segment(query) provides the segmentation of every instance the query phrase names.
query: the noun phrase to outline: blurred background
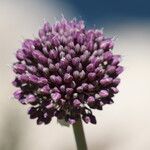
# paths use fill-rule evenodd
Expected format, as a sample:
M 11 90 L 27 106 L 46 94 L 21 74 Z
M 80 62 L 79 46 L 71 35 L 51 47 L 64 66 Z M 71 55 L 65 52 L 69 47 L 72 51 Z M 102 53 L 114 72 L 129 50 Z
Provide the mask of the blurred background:
M 11 69 L 11 65 L 15 59 L 14 55 L 16 51 L 20 46 L 23 39 L 36 37 L 39 27 L 43 24 L 44 20 L 54 23 L 55 21 L 60 19 L 62 13 L 67 19 L 71 19 L 74 17 L 85 20 L 85 22 L 88 28 L 103 28 L 107 36 L 117 36 L 116 46 L 115 44 L 114 52 L 123 55 L 122 65 L 126 68 L 124 72 L 121 76 L 122 81 L 119 87 L 120 93 L 116 95 L 114 99 L 115 103 L 110 106 L 105 106 L 103 111 L 95 111 L 97 119 L 97 125 L 84 124 L 84 127 L 89 150 L 150 150 L 150 1 L 148 0 L 114 0 L 112 1 L 104 0 L 39 0 L 0 0 L 0 83 L 0 150 L 67 150 L 76 150 L 73 132 L 71 127 L 63 127 L 59 125 L 55 119 L 48 125 L 37 126 L 35 120 L 30 120 L 28 115 L 26 113 L 28 107 L 23 106 L 11 97 L 14 90 L 11 83 L 14 77 Z

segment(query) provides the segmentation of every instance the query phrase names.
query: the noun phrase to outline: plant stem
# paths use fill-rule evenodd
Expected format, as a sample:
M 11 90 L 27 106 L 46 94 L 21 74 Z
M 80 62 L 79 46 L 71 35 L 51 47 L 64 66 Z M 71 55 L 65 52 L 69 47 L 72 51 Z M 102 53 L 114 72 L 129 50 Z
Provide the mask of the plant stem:
M 84 133 L 83 127 L 81 119 L 80 119 L 74 124 L 73 125 L 74 134 L 76 142 L 77 150 L 87 150 L 87 146 Z

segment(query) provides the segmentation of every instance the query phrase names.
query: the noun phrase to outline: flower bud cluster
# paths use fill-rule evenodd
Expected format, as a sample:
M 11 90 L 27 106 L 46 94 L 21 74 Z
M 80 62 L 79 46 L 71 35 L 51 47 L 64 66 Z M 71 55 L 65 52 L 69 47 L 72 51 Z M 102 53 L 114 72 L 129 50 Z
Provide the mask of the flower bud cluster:
M 14 93 L 14 97 L 19 100 L 23 104 L 30 104 L 31 106 L 28 112 L 31 119 L 37 118 L 37 124 L 41 124 L 43 123 L 48 124 L 54 116 L 60 119 L 65 119 L 67 123 L 74 124 L 80 117 L 87 123 L 96 123 L 96 119 L 92 112 L 92 109 L 97 109 L 102 110 L 104 105 L 113 103 L 112 97 L 118 92 L 117 86 L 120 82 L 118 75 L 123 71 L 123 67 L 119 65 L 120 59 L 121 59 L 120 55 L 114 55 L 112 51 L 114 44 L 112 38 L 106 38 L 101 30 L 95 29 L 86 29 L 83 21 L 72 20 L 68 21 L 64 19 L 51 26 L 47 21 L 39 31 L 39 38 L 33 39 L 27 39 L 23 42 L 22 46 L 16 53 L 17 62 L 13 64 L 13 70 L 16 74 L 16 77 L 12 84 L 19 89 Z

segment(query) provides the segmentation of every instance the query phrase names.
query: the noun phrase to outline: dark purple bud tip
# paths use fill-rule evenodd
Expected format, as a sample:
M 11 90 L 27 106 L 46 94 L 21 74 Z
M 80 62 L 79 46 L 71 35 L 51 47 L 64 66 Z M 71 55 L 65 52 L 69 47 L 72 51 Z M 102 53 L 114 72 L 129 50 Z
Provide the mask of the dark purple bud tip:
M 96 119 L 94 115 L 90 115 L 90 120 L 92 121 L 89 121 L 93 124 L 96 124 L 97 123 Z

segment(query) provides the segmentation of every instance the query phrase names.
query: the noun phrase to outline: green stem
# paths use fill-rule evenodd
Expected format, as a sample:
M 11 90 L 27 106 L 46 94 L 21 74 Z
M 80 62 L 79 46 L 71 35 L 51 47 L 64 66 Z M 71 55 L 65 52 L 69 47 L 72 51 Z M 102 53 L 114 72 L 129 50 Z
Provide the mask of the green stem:
M 80 119 L 74 124 L 73 125 L 74 134 L 76 142 L 77 150 L 88 150 L 87 147 L 87 146 L 84 133 L 83 127 L 81 119 Z

